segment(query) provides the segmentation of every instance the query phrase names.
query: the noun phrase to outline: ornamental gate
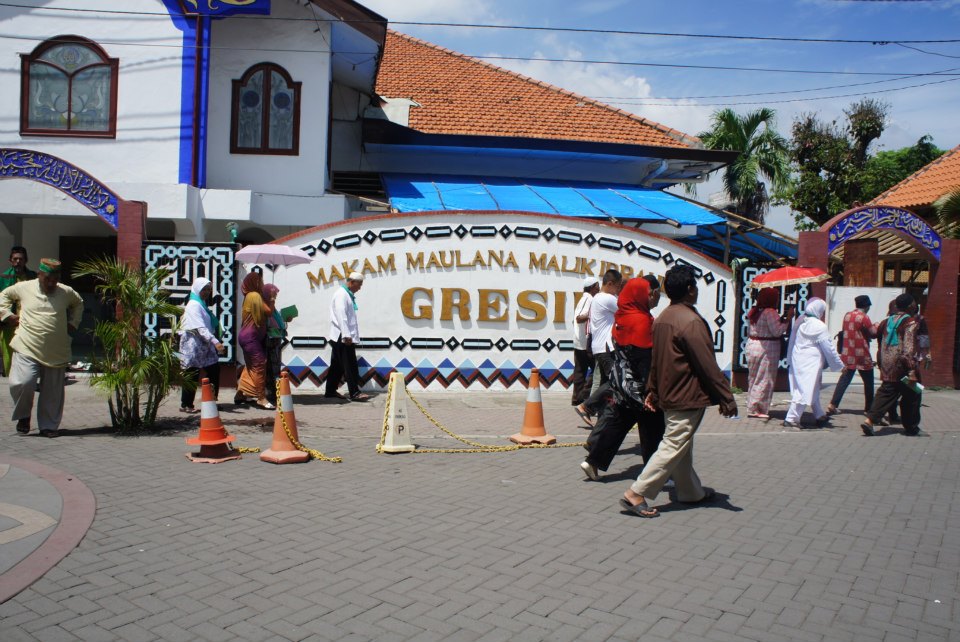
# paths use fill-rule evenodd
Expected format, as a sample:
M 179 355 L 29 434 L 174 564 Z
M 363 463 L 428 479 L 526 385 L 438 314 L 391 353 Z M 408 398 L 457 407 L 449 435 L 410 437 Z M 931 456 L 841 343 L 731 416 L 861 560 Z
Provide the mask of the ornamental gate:
M 144 268 L 155 267 L 166 267 L 172 271 L 163 286 L 172 293 L 171 299 L 174 303 L 185 304 L 190 294 L 193 281 L 199 277 L 208 278 L 213 284 L 214 297 L 220 297 L 212 308 L 217 315 L 223 332 L 222 339 L 228 350 L 220 359 L 221 363 L 233 361 L 235 356 L 236 318 L 235 304 L 236 298 L 236 272 L 234 255 L 237 246 L 231 243 L 194 243 L 158 241 L 143 243 L 142 264 Z M 168 335 L 172 333 L 171 319 L 148 314 L 144 320 L 144 334 L 150 337 Z

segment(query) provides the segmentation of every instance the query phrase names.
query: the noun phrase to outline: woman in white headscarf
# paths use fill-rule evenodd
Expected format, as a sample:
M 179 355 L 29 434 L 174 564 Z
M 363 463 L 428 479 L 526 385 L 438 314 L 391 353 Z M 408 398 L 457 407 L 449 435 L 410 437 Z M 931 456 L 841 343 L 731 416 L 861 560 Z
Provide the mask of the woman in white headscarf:
M 208 307 L 212 292 L 212 284 L 208 279 L 200 277 L 193 282 L 190 295 L 181 320 L 180 357 L 186 380 L 199 379 L 200 369 L 204 370 L 212 385 L 215 400 L 219 389 L 219 356 L 224 353 L 226 348 L 220 339 L 220 327 L 217 318 Z M 181 412 L 195 413 L 194 401 L 196 392 L 196 388 L 184 386 L 181 391 Z
M 791 334 L 788 356 L 789 379 L 791 394 L 791 401 L 783 426 L 795 429 L 800 428 L 800 419 L 806 406 L 810 405 L 819 428 L 828 425 L 828 417 L 820 402 L 820 390 L 824 365 L 835 370 L 843 369 L 843 364 L 836 350 L 824 320 L 826 312 L 826 304 L 821 298 L 813 297 L 807 301 L 804 313 L 794 324 Z

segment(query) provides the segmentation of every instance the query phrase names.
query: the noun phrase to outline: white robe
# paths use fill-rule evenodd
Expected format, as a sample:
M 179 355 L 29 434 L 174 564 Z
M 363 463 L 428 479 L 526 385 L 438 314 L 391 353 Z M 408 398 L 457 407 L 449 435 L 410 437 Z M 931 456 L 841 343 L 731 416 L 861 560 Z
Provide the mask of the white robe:
M 825 322 L 813 317 L 801 317 L 796 323 L 791 334 L 790 346 L 788 352 L 789 383 L 792 395 L 792 403 L 805 405 L 812 404 L 819 398 L 823 369 L 825 365 L 833 370 L 842 370 L 843 366 L 840 356 L 836 350 Z

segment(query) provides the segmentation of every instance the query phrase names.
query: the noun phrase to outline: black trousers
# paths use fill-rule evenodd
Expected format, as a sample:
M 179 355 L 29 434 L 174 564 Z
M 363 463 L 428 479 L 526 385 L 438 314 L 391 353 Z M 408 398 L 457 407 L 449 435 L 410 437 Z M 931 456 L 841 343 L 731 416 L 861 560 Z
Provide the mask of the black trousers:
M 196 392 L 199 388 L 200 380 L 200 368 L 188 368 L 184 370 L 184 375 L 186 379 L 196 380 L 198 384 L 197 388 L 189 389 L 186 387 L 181 387 L 181 407 L 192 407 L 194 404 Z M 214 364 L 204 367 L 203 370 L 213 389 L 214 399 L 216 399 L 218 395 L 220 384 L 220 366 L 219 362 L 215 362 Z
M 635 424 L 639 427 L 641 455 L 645 464 L 651 459 L 663 438 L 665 426 L 663 411 L 649 412 L 637 407 L 614 402 L 611 395 L 603 408 L 595 425 L 587 439 L 587 453 L 586 461 L 601 470 L 606 471 L 620 448 L 626 436 Z
M 875 396 L 873 404 L 867 416 L 874 425 L 879 422 L 887 412 L 895 408 L 898 397 L 901 423 L 905 431 L 909 432 L 918 430 L 920 424 L 922 395 L 901 382 L 882 382 Z
M 352 343 L 348 344 L 338 340 L 331 343 L 332 350 L 331 355 L 331 363 L 327 375 L 325 389 L 325 394 L 329 396 L 335 394 L 342 380 L 346 380 L 350 397 L 360 393 L 358 364 L 356 354 L 356 346 Z
M 588 370 L 594 365 L 594 360 L 590 352 L 585 350 L 574 349 L 574 369 L 571 377 L 572 397 L 571 404 L 576 406 L 584 402 L 589 395 L 589 390 L 588 381 L 586 377 Z
M 865 412 L 869 412 L 873 402 L 874 396 L 874 369 L 868 369 L 858 370 L 854 369 L 844 369 L 841 374 L 835 389 L 830 403 L 835 407 L 839 407 L 840 403 L 845 392 L 852 380 L 855 373 L 858 373 L 864 385 L 865 407 Z
M 600 377 L 600 384 L 596 391 L 584 402 L 584 406 L 591 415 L 598 415 L 601 411 L 606 403 L 606 399 L 610 392 L 608 381 L 613 365 L 613 354 L 609 352 L 594 354 L 595 361 L 593 377 L 596 377 L 599 371 Z

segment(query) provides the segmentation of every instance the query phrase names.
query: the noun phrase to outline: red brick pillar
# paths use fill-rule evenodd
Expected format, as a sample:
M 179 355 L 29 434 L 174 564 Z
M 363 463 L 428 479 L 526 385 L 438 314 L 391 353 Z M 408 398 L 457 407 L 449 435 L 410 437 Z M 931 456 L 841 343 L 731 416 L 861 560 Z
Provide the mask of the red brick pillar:
M 921 375 L 925 385 L 943 386 L 957 388 L 960 380 L 953 369 L 957 320 L 958 275 L 960 275 L 960 239 L 943 239 L 940 264 L 931 261 L 930 276 L 926 306 L 922 313 L 926 317 L 931 338 L 931 351 L 933 359 L 930 369 L 923 371 Z
M 135 201 L 120 201 L 118 216 L 117 256 L 121 260 L 137 267 L 141 266 L 141 254 L 142 242 L 146 236 L 145 230 L 147 211 L 147 203 Z
M 825 272 L 829 272 L 828 232 L 824 231 L 805 231 L 799 233 L 798 266 L 820 268 Z M 814 296 L 826 299 L 826 282 L 810 283 L 810 294 Z
M 843 286 L 877 287 L 880 283 L 879 278 L 878 239 L 855 239 L 844 242 L 844 261 Z

